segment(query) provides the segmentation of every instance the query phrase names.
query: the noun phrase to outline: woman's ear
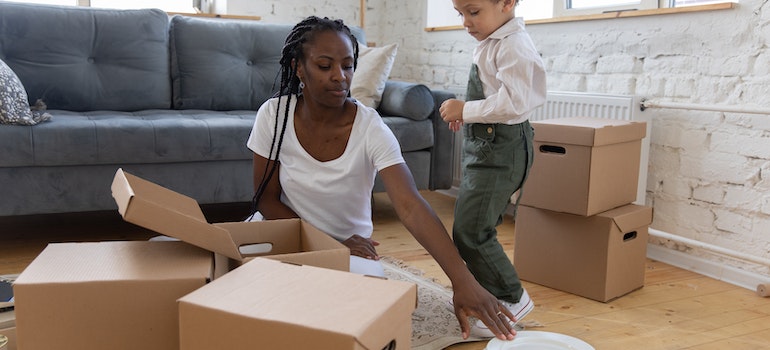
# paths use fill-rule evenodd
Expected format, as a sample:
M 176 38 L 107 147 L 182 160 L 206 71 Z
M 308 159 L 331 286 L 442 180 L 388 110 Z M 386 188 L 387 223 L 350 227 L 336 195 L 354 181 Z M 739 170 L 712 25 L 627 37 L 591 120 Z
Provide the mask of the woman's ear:
M 301 70 L 302 66 L 301 62 L 297 61 L 296 59 L 292 59 L 291 63 L 292 67 L 296 73 L 295 73 L 297 77 L 300 81 L 303 81 L 303 74 Z

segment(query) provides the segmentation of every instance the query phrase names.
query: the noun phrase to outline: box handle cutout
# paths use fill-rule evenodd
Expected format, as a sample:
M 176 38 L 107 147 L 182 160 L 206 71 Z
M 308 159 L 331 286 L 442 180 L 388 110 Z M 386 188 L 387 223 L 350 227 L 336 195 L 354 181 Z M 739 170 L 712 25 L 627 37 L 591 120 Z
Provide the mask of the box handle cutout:
M 539 149 L 541 153 L 551 153 L 563 155 L 566 154 L 566 150 L 564 147 L 551 145 L 540 145 Z
M 251 244 L 240 246 L 239 249 L 240 253 L 245 256 L 261 255 L 269 253 L 274 249 L 272 243 L 257 243 L 255 244 Z
M 635 231 L 631 231 L 633 232 L 625 233 L 623 236 L 623 241 L 626 242 L 635 239 L 637 236 L 637 232 Z
M 389 344 L 386 346 L 381 349 L 383 350 L 395 350 L 396 348 L 396 342 L 395 340 L 391 340 Z

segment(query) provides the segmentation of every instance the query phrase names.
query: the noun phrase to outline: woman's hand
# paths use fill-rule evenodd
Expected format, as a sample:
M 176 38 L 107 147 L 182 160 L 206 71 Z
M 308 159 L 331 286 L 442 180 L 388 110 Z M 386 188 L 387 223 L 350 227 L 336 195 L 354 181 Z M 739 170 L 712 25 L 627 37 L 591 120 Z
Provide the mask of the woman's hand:
M 350 249 L 351 255 L 357 256 L 368 259 L 373 260 L 379 260 L 379 257 L 374 246 L 378 246 L 380 242 L 367 238 L 361 236 L 356 234 L 341 243 L 346 246 Z
M 514 315 L 492 295 L 477 283 L 475 279 L 469 283 L 463 283 L 453 284 L 454 295 L 453 298 L 453 303 L 455 310 L 455 314 L 460 324 L 463 340 L 468 338 L 470 331 L 470 323 L 468 317 L 475 317 L 482 321 L 497 338 L 503 340 L 511 340 L 515 338 L 516 333 L 512 326 L 511 321 L 515 321 Z

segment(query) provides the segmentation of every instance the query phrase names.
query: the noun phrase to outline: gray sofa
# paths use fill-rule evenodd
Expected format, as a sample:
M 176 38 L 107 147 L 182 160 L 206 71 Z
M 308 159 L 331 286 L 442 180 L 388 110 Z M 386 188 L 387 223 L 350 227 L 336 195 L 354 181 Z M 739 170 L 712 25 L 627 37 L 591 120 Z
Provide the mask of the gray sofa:
M 16 73 L 27 92 L 30 104 L 42 99 L 52 117 L 50 121 L 31 126 L 0 125 L 0 216 L 104 210 L 117 208 L 110 194 L 110 185 L 116 169 L 120 168 L 196 199 L 200 204 L 250 201 L 253 192 L 251 152 L 245 146 L 257 108 L 274 93 L 280 50 L 292 24 L 268 24 L 257 21 L 211 19 L 176 15 L 172 17 L 159 10 L 113 10 L 0 2 L 0 58 Z M 378 111 L 400 142 L 406 160 L 420 189 L 443 189 L 451 187 L 453 135 L 439 117 L 437 110 L 442 101 L 455 96 L 445 91 L 432 91 L 423 85 L 389 80 Z M 355 28 L 355 34 L 366 43 L 362 30 Z M 384 190 L 378 179 L 375 191 Z

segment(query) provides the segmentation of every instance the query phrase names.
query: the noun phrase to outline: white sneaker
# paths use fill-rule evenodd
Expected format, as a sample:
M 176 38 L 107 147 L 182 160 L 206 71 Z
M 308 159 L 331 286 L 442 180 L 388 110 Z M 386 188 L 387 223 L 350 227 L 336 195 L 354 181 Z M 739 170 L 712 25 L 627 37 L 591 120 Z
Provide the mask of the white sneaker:
M 510 322 L 512 327 L 516 325 L 522 319 L 533 310 L 534 304 L 531 299 L 526 290 L 524 288 L 520 301 L 516 304 L 500 300 L 503 305 L 507 307 L 510 312 L 514 315 L 515 321 Z M 491 338 L 495 336 L 481 320 L 476 320 L 471 326 L 471 335 L 476 337 L 485 338 Z

